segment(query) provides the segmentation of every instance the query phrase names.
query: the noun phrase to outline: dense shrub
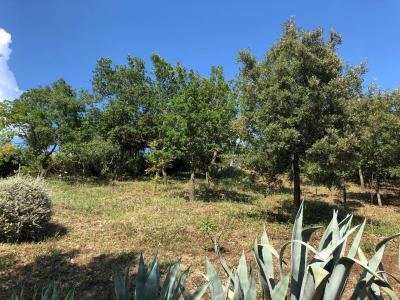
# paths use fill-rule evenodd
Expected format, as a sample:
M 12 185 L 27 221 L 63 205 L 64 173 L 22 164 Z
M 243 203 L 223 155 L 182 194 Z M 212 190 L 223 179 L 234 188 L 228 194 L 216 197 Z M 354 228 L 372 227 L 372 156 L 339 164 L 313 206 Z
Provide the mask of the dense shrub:
M 0 180 L 0 239 L 6 241 L 16 241 L 26 239 L 36 239 L 40 233 L 49 221 L 52 213 L 50 200 L 44 186 L 42 179 L 36 179 L 26 176 L 15 176 Z
M 0 177 L 5 177 L 14 174 L 14 172 L 18 169 L 19 165 L 20 158 L 20 154 L 17 147 L 14 144 L 8 143 L 1 146 L 0 147 Z

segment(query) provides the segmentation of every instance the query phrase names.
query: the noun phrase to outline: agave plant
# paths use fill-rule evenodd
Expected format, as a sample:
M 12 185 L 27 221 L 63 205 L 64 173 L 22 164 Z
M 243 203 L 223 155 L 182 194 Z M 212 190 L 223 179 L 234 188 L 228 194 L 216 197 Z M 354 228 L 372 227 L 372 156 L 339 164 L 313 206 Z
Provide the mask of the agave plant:
M 273 300 L 287 299 L 289 294 L 291 300 L 309 300 L 320 299 L 325 300 L 342 299 L 353 266 L 358 265 L 363 270 L 351 297 L 352 300 L 365 299 L 383 299 L 382 293 L 386 293 L 389 299 L 398 299 L 387 278 L 391 276 L 398 284 L 400 281 L 394 275 L 386 272 L 381 264 L 386 243 L 400 235 L 400 233 L 387 238 L 377 244 L 375 255 L 368 261 L 360 248 L 360 244 L 365 227 L 366 220 L 360 225 L 352 226 L 353 215 L 348 215 L 339 222 L 338 217 L 338 212 L 334 211 L 332 219 L 326 229 L 316 249 L 308 243 L 312 234 L 321 227 L 303 228 L 303 205 L 302 203 L 295 220 L 291 240 L 283 245 L 279 252 L 270 244 L 265 228 L 260 241 L 256 240 L 254 247 L 254 254 L 259 270 L 259 275 L 262 294 L 262 299 Z M 256 285 L 252 271 L 248 272 L 244 255 L 243 254 L 236 272 L 231 271 L 216 246 L 216 251 L 223 269 L 228 277 L 227 285 L 222 284 L 213 266 L 207 260 L 207 276 L 210 281 L 212 300 L 241 299 L 256 299 Z M 289 245 L 291 249 L 290 271 L 285 275 L 284 260 L 284 255 Z M 275 276 L 274 260 L 278 261 L 279 280 Z M 346 248 L 349 238 L 354 233 L 356 233 L 348 251 Z M 400 264 L 400 248 L 399 250 L 399 266 Z M 233 289 L 228 288 L 231 284 Z
M 322 227 L 303 227 L 303 203 L 295 219 L 291 240 L 284 244 L 278 252 L 272 245 L 265 229 L 260 240 L 256 240 L 254 246 L 254 257 L 259 270 L 260 288 L 263 300 L 282 300 L 290 298 L 292 300 L 336 300 L 342 298 L 354 265 L 358 265 L 362 271 L 351 295 L 350 300 L 372 299 L 377 300 L 384 299 L 384 293 L 392 300 L 398 299 L 388 279 L 389 277 L 400 285 L 400 280 L 393 275 L 385 271 L 382 262 L 386 243 L 400 236 L 400 233 L 384 239 L 376 245 L 375 253 L 369 261 L 361 250 L 360 245 L 366 224 L 366 220 L 360 225 L 352 226 L 353 216 L 349 214 L 339 222 L 338 217 L 338 212 L 334 210 L 332 219 L 324 232 L 317 248 L 312 247 L 309 243 L 312 234 Z M 114 283 L 115 299 L 120 300 L 127 300 L 131 299 L 142 300 L 195 300 L 200 299 L 210 286 L 211 300 L 255 300 L 257 296 L 256 280 L 252 267 L 248 268 L 244 252 L 235 271 L 230 269 L 222 256 L 216 242 L 215 249 L 223 270 L 227 276 L 227 281 L 223 284 L 214 266 L 206 259 L 207 277 L 209 283 L 202 286 L 192 294 L 186 290 L 185 283 L 189 274 L 190 267 L 180 272 L 181 261 L 179 260 L 168 268 L 165 279 L 162 284 L 158 256 L 155 257 L 150 265 L 146 265 L 141 254 L 138 270 L 135 280 L 135 289 L 131 294 L 130 285 L 129 267 L 123 272 L 118 271 L 114 273 Z M 36 292 L 32 299 L 48 300 L 46 299 L 59 300 L 59 291 L 55 285 L 51 284 L 40 293 Z M 290 257 L 290 264 L 285 262 L 284 257 L 289 245 L 291 250 Z M 25 299 L 22 292 L 18 295 L 14 295 L 11 300 L 20 300 Z M 72 289 L 64 300 L 71 300 L 75 297 Z M 400 270 L 400 247 L 399 249 L 399 272 Z M 351 242 L 349 249 L 346 245 Z
M 74 290 L 70 290 L 65 298 L 60 297 L 59 293 L 59 289 L 57 287 L 54 283 L 51 283 L 44 289 L 39 293 L 38 289 L 36 289 L 32 297 L 28 298 L 30 299 L 37 300 L 62 300 L 60 299 L 69 300 L 73 300 L 74 298 Z M 14 293 L 11 297 L 11 300 L 22 300 L 27 299 L 24 295 L 23 289 L 21 289 L 21 290 L 18 294 Z
M 201 298 L 208 288 L 208 284 L 202 286 L 192 294 L 185 289 L 185 283 L 190 271 L 190 267 L 180 273 L 180 269 L 181 261 L 179 260 L 168 268 L 167 275 L 161 287 L 160 282 L 160 270 L 158 256 L 155 257 L 150 265 L 147 267 L 141 254 L 139 261 L 138 273 L 137 273 L 135 281 L 135 289 L 133 297 L 132 297 L 129 285 L 130 285 L 129 267 L 123 274 L 119 271 L 115 272 L 114 277 L 114 284 L 115 296 L 117 300 L 127 300 L 131 299 L 142 300 L 177 300 L 182 297 L 186 300 L 196 300 Z

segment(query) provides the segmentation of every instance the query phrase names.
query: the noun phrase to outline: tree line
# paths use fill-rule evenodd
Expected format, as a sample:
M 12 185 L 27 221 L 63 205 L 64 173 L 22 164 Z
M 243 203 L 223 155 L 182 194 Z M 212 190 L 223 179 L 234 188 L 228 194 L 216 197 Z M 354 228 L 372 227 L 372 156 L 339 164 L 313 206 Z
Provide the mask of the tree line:
M 291 20 L 284 24 L 282 36 L 265 54 L 262 59 L 257 59 L 248 51 L 239 51 L 238 60 L 240 69 L 237 80 L 226 81 L 222 67 L 213 67 L 208 78 L 178 63 L 172 64 L 156 54 L 151 55 L 152 69 L 147 68 L 144 61 L 137 57 L 128 56 L 126 64 L 117 65 L 107 58 L 98 59 L 92 78 L 92 89 L 78 92 L 62 78 L 48 86 L 30 89 L 13 101 L 5 101 L 0 104 L 0 163 L 1 175 L 5 176 L 19 168 L 36 171 L 42 177 L 50 170 L 58 170 L 72 175 L 91 176 L 133 177 L 147 173 L 162 177 L 165 182 L 169 171 L 184 170 L 190 174 L 189 200 L 195 199 L 195 174 L 204 174 L 207 181 L 211 181 L 213 166 L 226 154 L 240 161 L 242 167 L 254 171 L 271 180 L 282 174 L 287 174 L 293 183 L 293 197 L 296 210 L 300 205 L 301 177 L 306 176 L 311 182 L 341 189 L 346 202 L 346 185 L 358 175 L 362 185 L 368 184 L 375 192 L 377 202 L 382 205 L 380 190 L 382 181 L 400 176 L 400 91 L 381 91 L 374 84 L 364 89 L 363 76 L 367 71 L 365 62 L 355 67 L 345 64 L 338 51 L 342 36 L 333 30 L 327 39 L 321 29 L 306 31 L 301 29 Z M 18 147 L 10 142 L 15 135 L 24 142 Z

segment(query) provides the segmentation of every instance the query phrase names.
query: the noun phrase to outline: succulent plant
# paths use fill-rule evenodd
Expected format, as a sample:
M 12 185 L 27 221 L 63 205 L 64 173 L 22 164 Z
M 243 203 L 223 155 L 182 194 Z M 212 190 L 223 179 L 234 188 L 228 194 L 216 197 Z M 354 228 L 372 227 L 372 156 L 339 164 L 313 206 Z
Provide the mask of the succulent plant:
M 342 221 L 338 222 L 338 212 L 334 211 L 332 219 L 325 231 L 316 249 L 309 244 L 311 234 L 322 227 L 315 227 L 303 228 L 303 205 L 302 203 L 295 220 L 291 240 L 283 245 L 278 252 L 272 245 L 265 230 L 262 235 L 260 241 L 255 240 L 254 251 L 255 259 L 259 268 L 259 275 L 263 300 L 278 300 L 287 299 L 289 294 L 291 300 L 312 300 L 316 299 L 327 300 L 342 299 L 353 265 L 361 266 L 362 272 L 351 297 L 352 300 L 365 299 L 383 299 L 382 293 L 388 294 L 389 299 L 398 299 L 387 278 L 390 277 L 399 284 L 400 282 L 393 274 L 385 272 L 382 261 L 386 242 L 400 236 L 400 233 L 387 238 L 377 244 L 375 255 L 368 261 L 360 248 L 360 244 L 366 223 L 352 227 L 353 215 L 347 215 Z M 252 271 L 247 273 L 246 261 L 243 254 L 236 272 L 231 271 L 216 246 L 216 251 L 223 269 L 229 279 L 227 285 L 222 285 L 213 266 L 207 260 L 207 273 L 211 288 L 212 300 L 240 299 L 247 300 L 256 298 L 256 287 Z M 284 269 L 284 254 L 290 245 L 291 251 L 290 270 L 286 275 Z M 357 232 L 348 251 L 345 249 L 350 236 Z M 274 259 L 278 261 L 279 279 L 275 278 Z M 233 290 L 228 289 L 231 283 Z
M 385 246 L 388 242 L 400 236 L 400 233 L 384 239 L 376 245 L 375 253 L 369 261 L 361 250 L 360 245 L 366 224 L 366 220 L 360 225 L 352 226 L 353 216 L 349 214 L 339 222 L 338 217 L 338 212 L 334 210 L 332 219 L 322 235 L 317 248 L 312 247 L 309 243 L 312 234 L 322 226 L 303 228 L 303 203 L 295 219 L 291 240 L 282 245 L 279 252 L 272 246 L 265 228 L 260 239 L 255 241 L 253 252 L 258 269 L 261 294 L 262 299 L 271 300 L 334 300 L 341 299 L 348 283 L 353 266 L 358 265 L 362 271 L 350 297 L 351 300 L 372 299 L 384 299 L 384 293 L 391 300 L 398 299 L 388 279 L 390 278 L 400 285 L 400 280 L 393 275 L 385 271 L 382 262 Z M 217 271 L 210 261 L 206 258 L 206 276 L 208 283 L 202 286 L 192 294 L 187 291 L 185 284 L 191 267 L 180 272 L 181 260 L 177 261 L 168 268 L 165 279 L 161 285 L 160 263 L 157 255 L 149 266 L 145 264 L 143 256 L 140 256 L 138 270 L 135 280 L 135 289 L 131 293 L 130 284 L 129 267 L 124 272 L 118 271 L 114 273 L 114 282 L 115 300 L 176 300 L 180 299 L 189 300 L 196 300 L 201 298 L 210 287 L 211 300 L 256 300 L 258 292 L 255 275 L 252 267 L 248 268 L 245 256 L 243 252 L 236 270 L 230 269 L 220 252 L 216 242 L 215 250 L 227 278 L 224 284 Z M 60 300 L 59 293 L 55 285 L 51 284 L 41 294 L 35 293 L 33 299 L 48 300 L 46 299 Z M 291 249 L 290 263 L 285 262 L 284 257 L 289 245 Z M 25 299 L 22 294 L 13 296 L 11 300 L 20 300 Z M 75 294 L 71 290 L 65 299 L 72 300 Z M 400 247 L 399 249 L 399 271 L 400 269 Z M 349 249 L 346 245 L 351 242 Z M 349 239 L 354 234 L 353 238 Z
M 194 300 L 201 299 L 202 295 L 206 292 L 208 285 L 204 285 L 192 294 L 189 293 L 185 288 L 185 283 L 190 271 L 190 267 L 180 273 L 180 267 L 181 261 L 179 260 L 170 266 L 162 286 L 160 286 L 160 274 L 159 261 L 157 255 L 149 266 L 147 267 L 141 254 L 139 261 L 138 273 L 136 274 L 134 296 L 133 298 L 129 287 L 130 281 L 129 272 L 129 268 L 126 269 L 125 274 L 123 274 L 119 271 L 115 272 L 114 277 L 114 284 L 115 296 L 117 300 L 127 300 L 131 299 L 142 300 L 177 300 L 182 297 L 186 300 Z
M 32 297 L 29 297 L 29 299 L 36 300 L 62 300 L 60 299 L 69 300 L 73 300 L 74 298 L 74 290 L 70 290 L 65 298 L 61 298 L 59 294 L 59 290 L 55 284 L 51 283 L 44 289 L 39 293 L 38 289 L 35 290 L 35 292 Z M 23 289 L 22 288 L 19 294 L 14 293 L 11 298 L 11 300 L 23 300 L 28 298 L 24 296 L 24 294 Z

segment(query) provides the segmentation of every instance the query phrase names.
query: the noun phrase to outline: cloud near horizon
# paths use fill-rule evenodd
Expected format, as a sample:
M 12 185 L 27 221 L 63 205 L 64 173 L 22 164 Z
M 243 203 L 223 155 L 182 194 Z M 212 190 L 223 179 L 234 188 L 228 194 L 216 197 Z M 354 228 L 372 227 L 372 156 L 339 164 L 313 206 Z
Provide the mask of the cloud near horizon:
M 8 32 L 1 28 L 0 29 L 0 101 L 7 100 L 12 100 L 16 98 L 21 94 L 21 90 L 19 88 L 14 75 L 10 69 L 8 65 L 8 61 L 10 57 L 12 51 L 10 47 L 9 47 L 12 41 L 11 36 Z

